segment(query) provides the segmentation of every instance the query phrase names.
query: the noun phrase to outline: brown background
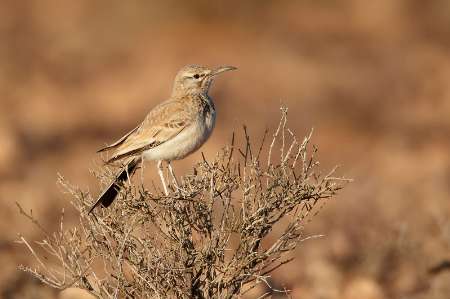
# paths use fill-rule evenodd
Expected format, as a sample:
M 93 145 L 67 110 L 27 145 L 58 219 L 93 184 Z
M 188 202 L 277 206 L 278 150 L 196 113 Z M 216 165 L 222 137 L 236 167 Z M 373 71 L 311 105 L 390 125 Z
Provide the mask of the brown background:
M 224 64 L 236 65 L 239 69 L 218 79 L 211 92 L 219 112 L 215 133 L 202 149 L 209 158 L 230 140 L 231 132 L 246 123 L 255 137 L 260 136 L 266 127 L 273 128 L 278 119 L 280 102 L 289 106 L 290 125 L 300 137 L 315 127 L 314 142 L 318 147 L 323 170 L 340 163 L 342 174 L 356 179 L 336 199 L 331 201 L 306 229 L 309 234 L 325 234 L 323 238 L 305 242 L 297 251 L 296 261 L 274 274 L 273 285 L 293 289 L 293 298 L 450 298 L 450 270 L 429 276 L 428 269 L 450 257 L 450 2 L 446 0 L 393 0 L 213 1 L 25 1 L 1 0 L 0 5 L 0 251 L 0 298 L 53 298 L 59 294 L 40 286 L 15 269 L 19 263 L 31 264 L 31 260 L 22 246 L 13 243 L 19 232 L 33 240 L 41 236 L 17 211 L 16 201 L 33 212 L 47 229 L 55 230 L 61 208 L 65 208 L 68 223 L 77 219 L 67 197 L 55 183 L 58 171 L 75 184 L 96 194 L 100 187 L 89 171 L 101 162 L 95 150 L 133 128 L 153 106 L 168 97 L 175 72 L 182 66 L 192 63 L 214 66 Z M 174 165 L 180 175 L 200 158 L 200 152 Z M 155 177 L 152 164 L 148 166 L 146 178 Z

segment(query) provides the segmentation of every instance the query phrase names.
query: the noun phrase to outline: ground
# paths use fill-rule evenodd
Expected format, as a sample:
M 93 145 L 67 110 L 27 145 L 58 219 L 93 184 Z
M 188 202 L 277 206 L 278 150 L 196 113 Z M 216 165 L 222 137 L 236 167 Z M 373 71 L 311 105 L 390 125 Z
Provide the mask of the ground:
M 371 3 L 354 0 L 334 1 L 236 1 L 220 2 L 198 1 L 185 3 L 148 1 L 140 3 L 43 0 L 22 2 L 2 1 L 0 12 L 0 136 L 2 143 L 0 150 L 0 262 L 4 267 L 0 274 L 0 292 L 5 298 L 70 297 L 40 286 L 15 268 L 20 264 L 33 263 L 24 248 L 14 242 L 19 232 L 31 239 L 39 239 L 39 232 L 18 213 L 15 202 L 32 211 L 48 230 L 56 229 L 61 209 L 65 208 L 68 224 L 77 220 L 67 196 L 55 184 L 58 172 L 82 188 L 97 192 L 100 186 L 88 170 L 101 166 L 101 159 L 94 151 L 132 129 L 153 106 L 168 97 L 176 71 L 185 64 L 234 65 L 240 69 L 218 79 L 211 92 L 218 111 L 217 128 L 202 150 L 208 158 L 229 142 L 232 132 L 245 123 L 256 140 L 267 127 L 273 129 L 277 123 L 280 103 L 289 107 L 290 126 L 300 137 L 314 128 L 313 142 L 319 147 L 318 157 L 324 170 L 340 163 L 340 173 L 355 180 L 327 204 L 306 228 L 306 234 L 324 234 L 322 238 L 307 241 L 297 250 L 295 261 L 273 274 L 273 285 L 293 289 L 293 298 L 447 298 L 450 291 L 449 270 L 430 275 L 431 268 L 450 258 L 450 86 L 450 4 L 445 0 L 377 1 Z M 201 155 L 197 153 L 173 165 L 179 175 L 188 172 Z M 145 169 L 148 180 L 157 177 L 152 164 Z

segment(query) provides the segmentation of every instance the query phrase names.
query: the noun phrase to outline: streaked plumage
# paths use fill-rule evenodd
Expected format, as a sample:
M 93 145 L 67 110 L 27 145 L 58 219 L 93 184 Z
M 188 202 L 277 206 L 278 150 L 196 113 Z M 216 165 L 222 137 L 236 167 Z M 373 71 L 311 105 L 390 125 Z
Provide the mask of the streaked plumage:
M 198 149 L 209 137 L 214 127 L 216 114 L 213 102 L 208 94 L 214 76 L 225 71 L 234 70 L 234 67 L 221 67 L 214 69 L 193 65 L 185 67 L 179 71 L 175 79 L 171 97 L 151 110 L 142 123 L 114 143 L 99 150 L 99 152 L 108 151 L 113 152 L 106 163 L 111 163 L 119 160 L 124 162 L 124 167 L 120 170 L 115 179 L 100 196 L 89 212 L 101 203 L 105 207 L 109 206 L 117 195 L 121 183 L 127 178 L 126 173 L 130 175 L 135 171 L 136 167 L 141 160 L 171 161 L 181 159 Z M 167 189 L 160 169 L 159 173 L 161 177 L 166 194 Z

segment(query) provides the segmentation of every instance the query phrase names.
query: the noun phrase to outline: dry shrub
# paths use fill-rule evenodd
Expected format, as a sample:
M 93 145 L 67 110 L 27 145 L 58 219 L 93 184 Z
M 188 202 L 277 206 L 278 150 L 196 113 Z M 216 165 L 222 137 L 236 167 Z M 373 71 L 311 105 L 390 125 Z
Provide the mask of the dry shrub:
M 268 287 L 268 293 L 281 290 L 271 290 L 268 278 L 271 271 L 292 260 L 292 253 L 299 243 L 307 238 L 302 233 L 303 226 L 325 200 L 333 196 L 347 180 L 333 176 L 334 170 L 326 175 L 320 175 L 314 156 L 316 149 L 309 146 L 311 134 L 299 142 L 287 127 L 287 109 L 282 108 L 281 121 L 270 143 L 262 141 L 260 146 L 253 147 L 244 127 L 244 148 L 232 144 L 217 155 L 213 161 L 204 160 L 196 165 L 192 174 L 187 175 L 177 182 L 173 179 L 170 184 L 171 191 L 170 196 L 126 183 L 114 205 L 107 209 L 98 209 L 91 216 L 86 213 L 94 199 L 89 193 L 70 185 L 62 177 L 60 182 L 73 198 L 72 204 L 79 213 L 79 225 L 69 229 L 63 226 L 63 217 L 58 231 L 52 234 L 45 232 L 45 240 L 37 243 L 43 250 L 41 255 L 21 236 L 20 240 L 37 260 L 38 268 L 20 267 L 51 287 L 63 289 L 73 286 L 85 289 L 100 298 L 231 298 L 244 293 L 261 283 Z M 112 179 L 113 172 L 109 169 L 98 176 L 105 184 Z M 278 235 L 265 242 L 276 224 Z M 21 212 L 39 226 L 34 217 L 20 208 Z

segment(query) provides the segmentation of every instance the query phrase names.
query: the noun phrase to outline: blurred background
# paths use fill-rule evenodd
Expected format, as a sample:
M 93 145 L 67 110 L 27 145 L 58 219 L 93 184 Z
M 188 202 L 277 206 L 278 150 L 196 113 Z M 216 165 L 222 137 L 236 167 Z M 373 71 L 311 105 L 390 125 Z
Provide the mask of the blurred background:
M 65 208 L 68 224 L 78 219 L 68 197 L 56 184 L 57 172 L 73 183 L 96 194 L 101 187 L 88 170 L 97 168 L 101 160 L 95 152 L 99 147 L 120 137 L 139 122 L 152 107 L 169 96 L 173 79 L 179 67 L 193 63 L 213 66 L 226 64 L 237 66 L 239 70 L 219 77 L 212 90 L 218 112 L 217 129 L 202 150 L 209 158 L 229 142 L 231 134 L 245 123 L 255 139 L 267 128 L 273 129 L 279 118 L 280 103 L 289 106 L 290 126 L 300 138 L 315 127 L 313 141 L 319 148 L 319 158 L 325 171 L 336 164 L 343 165 L 339 173 L 355 179 L 336 199 L 330 201 L 306 229 L 308 234 L 324 234 L 323 238 L 306 241 L 297 251 L 295 261 L 275 273 L 272 282 L 275 287 L 293 289 L 292 298 L 450 298 L 450 270 L 429 271 L 450 257 L 450 0 L 388 0 L 366 1 L 352 0 L 250 1 L 100 1 L 0 0 L 0 201 L 0 298 L 58 298 L 59 293 L 42 286 L 17 270 L 17 265 L 34 263 L 23 246 L 14 243 L 19 232 L 35 241 L 42 235 L 19 214 L 15 201 L 33 213 L 49 231 L 56 230 L 61 209 Z M 199 152 L 174 165 L 178 174 L 186 173 L 201 156 Z M 156 177 L 153 164 L 146 168 L 146 179 Z

